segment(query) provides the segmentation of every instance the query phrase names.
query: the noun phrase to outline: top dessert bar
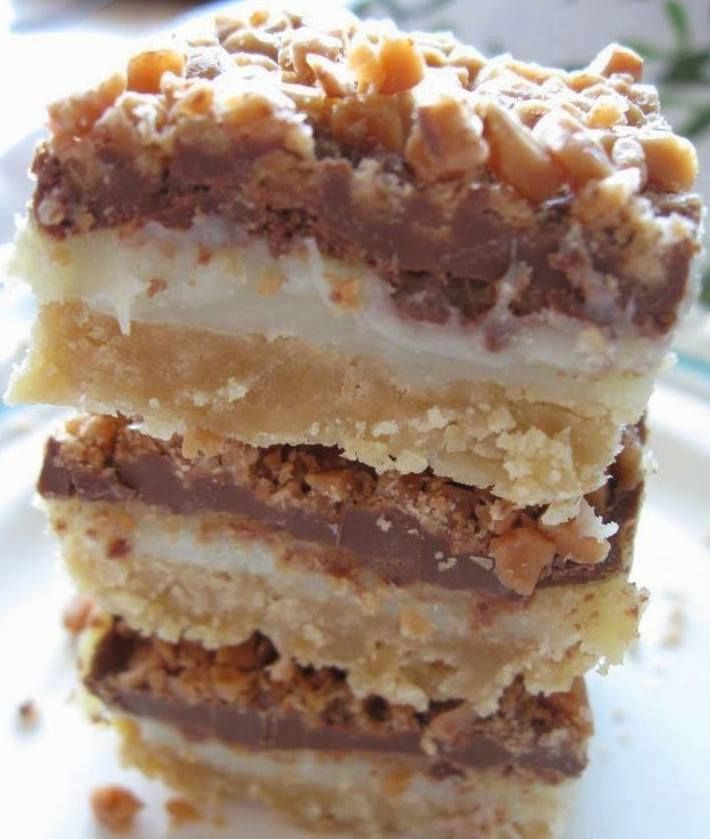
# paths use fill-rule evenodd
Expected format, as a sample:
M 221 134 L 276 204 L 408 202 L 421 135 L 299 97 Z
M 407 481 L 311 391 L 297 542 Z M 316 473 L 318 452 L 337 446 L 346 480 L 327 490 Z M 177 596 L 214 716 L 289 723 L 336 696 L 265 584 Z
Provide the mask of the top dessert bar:
M 595 489 L 618 448 L 622 425 L 638 421 L 680 312 L 691 298 L 691 260 L 697 249 L 702 204 L 690 191 L 696 174 L 696 151 L 661 117 L 655 88 L 641 82 L 642 60 L 630 49 L 612 44 L 584 69 L 569 72 L 521 62 L 505 55 L 489 59 L 447 34 L 401 33 L 390 22 L 362 21 L 340 10 L 313 20 L 299 14 L 250 5 L 234 16 L 218 18 L 208 30 L 132 56 L 125 69 L 84 93 L 50 106 L 50 135 L 38 148 L 32 168 L 37 180 L 30 218 L 18 235 L 14 272 L 30 280 L 44 305 L 32 353 L 13 390 L 14 399 L 71 403 L 144 417 L 151 432 L 167 437 L 176 430 L 198 449 L 232 435 L 252 444 L 309 443 L 332 445 L 378 469 L 425 470 L 483 486 L 523 504 L 571 497 Z M 115 369 L 130 370 L 131 383 L 115 382 Z

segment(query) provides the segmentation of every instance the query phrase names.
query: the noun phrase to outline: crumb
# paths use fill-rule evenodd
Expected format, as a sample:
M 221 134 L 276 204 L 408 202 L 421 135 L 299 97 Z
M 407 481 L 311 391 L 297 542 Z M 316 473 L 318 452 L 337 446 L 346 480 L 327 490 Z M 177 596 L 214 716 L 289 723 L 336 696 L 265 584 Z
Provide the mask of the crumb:
M 427 617 L 412 607 L 403 607 L 400 612 L 400 630 L 403 636 L 411 638 L 425 639 L 431 637 L 434 632 L 435 627 Z
M 376 521 L 377 527 L 385 533 L 389 531 L 393 523 L 384 516 L 385 515 L 380 515 Z
M 161 278 L 155 277 L 150 280 L 146 293 L 147 297 L 151 298 L 163 291 L 167 288 L 167 283 Z
M 346 311 L 357 311 L 361 306 L 361 292 L 360 283 L 357 278 L 340 279 L 335 287 L 330 293 L 329 298 L 332 303 Z
M 372 436 L 377 437 L 386 436 L 396 434 L 399 430 L 398 424 L 392 421 L 383 420 L 374 425 L 372 429 Z
M 95 817 L 100 824 L 109 829 L 116 832 L 126 832 L 132 828 L 136 814 L 145 805 L 128 789 L 119 785 L 106 785 L 93 789 L 90 799 L 92 809 Z
M 174 797 L 167 800 L 164 805 L 166 810 L 170 817 L 171 825 L 178 826 L 190 822 L 199 821 L 201 817 L 200 812 L 186 799 Z
M 325 638 L 321 630 L 317 627 L 311 624 L 308 624 L 303 627 L 303 637 L 317 648 L 322 647 L 325 642 Z
M 265 269 L 262 273 L 257 285 L 256 292 L 261 296 L 272 296 L 278 293 L 285 283 L 286 279 L 282 272 L 277 269 Z
M 211 251 L 206 247 L 200 244 L 198 252 L 198 264 L 203 265 L 207 265 L 212 259 L 213 255 Z
M 382 784 L 382 789 L 385 795 L 389 798 L 396 798 L 403 794 L 409 787 L 412 779 L 413 771 L 410 767 L 402 766 L 388 772 L 383 779 Z
M 684 610 L 676 604 L 671 611 L 668 620 L 668 625 L 660 640 L 660 646 L 667 648 L 676 648 L 680 646 L 684 639 L 686 624 L 686 616 Z
M 278 682 L 289 682 L 294 676 L 296 671 L 292 660 L 287 658 L 280 658 L 269 668 L 269 673 L 272 680 Z
M 481 556 L 471 555 L 469 558 L 481 567 L 488 571 L 493 570 L 494 566 L 494 561 L 490 558 Z
M 107 546 L 107 551 L 106 556 L 110 559 L 116 559 L 124 557 L 130 553 L 131 549 L 130 545 L 126 539 L 118 537 L 111 540 L 111 541 Z
M 19 705 L 18 712 L 22 724 L 26 727 L 34 727 L 38 723 L 39 717 L 38 709 L 36 703 L 32 700 L 26 700 Z
M 93 622 L 97 615 L 96 605 L 94 600 L 89 595 L 79 593 L 75 594 L 63 611 L 62 619 L 64 628 L 72 635 L 77 635 Z
M 451 556 L 446 559 L 438 562 L 437 565 L 439 571 L 445 571 L 450 570 L 456 566 L 457 562 L 457 557 Z

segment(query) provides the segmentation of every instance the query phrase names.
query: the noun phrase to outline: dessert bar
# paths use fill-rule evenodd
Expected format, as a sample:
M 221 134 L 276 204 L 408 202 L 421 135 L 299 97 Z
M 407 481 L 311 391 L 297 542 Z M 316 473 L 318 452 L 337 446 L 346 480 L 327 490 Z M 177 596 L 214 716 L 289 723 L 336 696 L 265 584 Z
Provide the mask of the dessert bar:
M 634 637 L 647 594 L 628 581 L 634 533 L 642 486 L 640 428 L 626 431 L 626 445 L 611 468 L 609 482 L 564 523 L 547 523 L 549 508 L 518 508 L 484 491 L 432 476 L 381 474 L 318 446 L 255 448 L 233 441 L 219 456 L 188 459 L 182 455 L 179 437 L 165 443 L 146 436 L 124 419 L 90 416 L 70 419 L 63 434 L 50 439 L 38 487 L 70 571 L 81 588 L 95 596 L 108 612 L 120 615 L 133 627 L 171 641 L 189 637 L 213 648 L 238 643 L 257 630 L 269 636 L 284 655 L 309 665 L 342 667 L 357 695 L 374 692 L 424 709 L 430 700 L 464 696 L 482 712 L 492 712 L 503 689 L 519 674 L 531 690 L 566 690 L 572 679 L 598 663 L 619 662 Z
M 692 296 L 690 261 L 699 248 L 700 199 L 689 191 L 696 173 L 695 151 L 660 115 L 656 90 L 641 82 L 642 62 L 632 51 L 613 45 L 584 69 L 571 72 L 519 62 L 508 56 L 487 60 L 449 35 L 405 35 L 384 22 L 359 22 L 345 12 L 327 28 L 301 16 L 264 10 L 253 17 L 220 19 L 207 34 L 133 56 L 124 72 L 50 107 L 50 137 L 39 146 L 33 167 L 37 183 L 30 217 L 18 236 L 13 271 L 32 284 L 41 306 L 29 356 L 11 389 L 12 400 L 80 404 L 91 411 L 142 416 L 149 432 L 161 437 L 182 433 L 189 450 L 207 450 L 230 436 L 260 447 L 285 443 L 338 446 L 346 456 L 382 471 L 432 472 L 481 487 L 522 505 L 574 498 L 596 489 L 618 448 L 622 426 L 639 420 L 678 318 Z
M 267 637 L 258 634 L 239 644 L 209 652 L 194 642 L 168 643 L 136 634 L 121 621 L 107 619 L 84 645 L 86 682 L 118 729 L 124 760 L 154 776 L 162 777 L 208 812 L 218 802 L 248 797 L 266 801 L 312 830 L 338 826 L 370 835 L 417 832 L 426 823 L 429 835 L 490 835 L 541 836 L 562 819 L 567 789 L 586 765 L 586 745 L 592 729 L 584 685 L 578 680 L 567 693 L 530 696 L 517 681 L 506 690 L 495 713 L 480 718 L 464 701 L 433 702 L 423 713 L 373 694 L 357 700 L 349 687 L 347 673 L 338 669 L 303 667 L 281 657 Z

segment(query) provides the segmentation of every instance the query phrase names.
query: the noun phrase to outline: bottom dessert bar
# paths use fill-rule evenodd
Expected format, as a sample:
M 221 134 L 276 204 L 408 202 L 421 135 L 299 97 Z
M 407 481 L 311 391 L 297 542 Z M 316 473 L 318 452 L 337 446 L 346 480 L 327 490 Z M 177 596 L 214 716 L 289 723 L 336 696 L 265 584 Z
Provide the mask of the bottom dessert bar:
M 216 813 L 223 804 L 245 798 L 261 800 L 310 830 L 346 829 L 366 836 L 385 835 L 456 837 L 543 837 L 559 835 L 571 786 L 586 764 L 586 745 L 592 729 L 584 685 L 579 679 L 569 692 L 534 696 L 517 681 L 506 690 L 496 712 L 482 718 L 464 701 L 431 702 L 425 713 L 405 705 L 393 705 L 376 695 L 358 699 L 348 686 L 347 675 L 342 669 L 306 667 L 280 657 L 269 639 L 258 633 L 242 644 L 211 651 L 194 642 L 170 643 L 134 632 L 120 619 L 105 618 L 90 631 L 84 649 L 85 685 L 108 710 L 119 733 L 125 762 L 162 779 L 195 802 L 202 811 Z

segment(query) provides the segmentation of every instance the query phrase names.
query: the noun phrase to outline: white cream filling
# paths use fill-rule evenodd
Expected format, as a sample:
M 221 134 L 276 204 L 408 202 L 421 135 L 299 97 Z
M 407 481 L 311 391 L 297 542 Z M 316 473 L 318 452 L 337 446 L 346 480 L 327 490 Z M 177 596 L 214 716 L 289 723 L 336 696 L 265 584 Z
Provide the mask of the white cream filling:
M 150 744 L 188 755 L 224 773 L 238 775 L 247 775 L 254 780 L 268 783 L 277 780 L 283 782 L 286 773 L 298 782 L 336 789 L 354 782 L 368 784 L 368 777 L 374 768 L 371 759 L 350 755 L 347 761 L 335 760 L 327 755 L 310 750 L 271 750 L 267 752 L 246 752 L 238 747 L 234 748 L 215 739 L 208 739 L 203 741 L 187 740 L 175 727 L 158 721 L 131 717 L 139 727 L 142 739 Z
M 333 816 L 339 821 L 350 822 L 354 819 L 373 826 L 383 818 L 382 805 L 385 800 L 401 813 L 408 837 L 421 836 L 421 829 L 448 832 L 455 826 L 457 835 L 467 835 L 479 825 L 496 823 L 507 837 L 505 826 L 508 821 L 516 836 L 526 823 L 537 824 L 544 822 L 551 837 L 560 837 L 565 819 L 568 799 L 576 784 L 576 780 L 567 780 L 557 784 L 517 777 L 494 768 L 469 770 L 465 776 L 453 776 L 435 780 L 421 772 L 408 773 L 406 786 L 395 794 L 392 790 L 393 773 L 413 765 L 406 757 L 338 753 L 334 755 L 305 750 L 252 752 L 241 750 L 215 740 L 189 741 L 173 727 L 161 722 L 130 716 L 144 743 L 188 760 L 192 765 L 210 768 L 240 783 L 249 780 L 245 793 L 250 798 L 261 798 L 261 789 L 274 791 L 278 796 L 288 792 L 309 820 Z
M 408 756 L 386 755 L 383 760 L 381 756 L 350 753 L 345 760 L 341 752 L 334 756 L 327 753 L 307 749 L 291 750 L 247 751 L 213 739 L 198 741 L 186 738 L 174 726 L 154 720 L 129 716 L 139 729 L 141 738 L 149 745 L 169 749 L 229 775 L 247 776 L 255 782 L 283 784 L 287 779 L 298 784 L 311 785 L 340 795 L 354 788 L 369 794 L 383 795 L 382 785 L 392 768 L 392 762 L 408 762 Z M 403 803 L 434 795 L 440 807 L 443 799 L 459 796 L 463 786 L 487 787 L 502 780 L 498 769 L 473 770 L 472 776 L 464 779 L 454 776 L 433 781 L 421 773 L 413 774 L 408 788 L 399 800 Z M 565 784 L 552 786 L 558 790 Z
M 159 513 L 154 514 L 148 507 L 141 516 L 135 516 L 132 532 L 133 555 L 150 567 L 154 557 L 157 562 L 169 561 L 176 571 L 177 582 L 180 566 L 198 568 L 211 575 L 219 575 L 238 579 L 242 574 L 261 579 L 274 593 L 276 600 L 262 615 L 263 621 L 277 621 L 288 603 L 290 609 L 297 604 L 308 604 L 316 611 L 329 608 L 335 602 L 342 602 L 346 611 L 352 609 L 354 596 L 365 614 L 370 602 L 376 599 L 379 619 L 397 627 L 403 607 L 418 608 L 437 633 L 453 640 L 460 634 L 472 593 L 462 590 L 443 590 L 429 583 L 416 583 L 402 588 L 369 582 L 366 597 L 358 585 L 346 579 L 301 567 L 285 558 L 283 549 L 256 538 L 241 537 L 228 528 L 224 531 L 213 529 L 205 531 L 198 516 L 186 516 L 181 519 L 179 528 L 167 528 Z M 438 608 L 445 598 L 448 609 Z M 166 578 L 165 585 L 169 586 L 172 581 Z
M 322 256 L 312 240 L 305 240 L 289 254 L 274 259 L 263 238 L 249 237 L 241 230 L 216 218 L 202 218 L 188 231 L 175 231 L 151 222 L 137 231 L 107 230 L 73 236 L 62 242 L 54 241 L 29 222 L 21 224 L 9 270 L 16 277 L 29 281 L 41 302 L 81 299 L 94 310 L 114 316 L 127 334 L 133 321 L 184 325 L 232 335 L 255 333 L 274 339 L 290 335 L 346 354 L 380 358 L 405 381 L 431 385 L 460 380 L 494 381 L 534 391 L 535 398 L 594 401 L 639 413 L 648 398 L 652 380 L 666 352 L 668 342 L 628 334 L 611 339 L 598 328 L 552 312 L 515 319 L 506 308 L 515 287 L 529 269 L 523 264 L 513 264 L 503 281 L 498 302 L 481 323 L 470 327 L 452 319 L 446 324 L 420 323 L 400 317 L 391 301 L 387 284 L 365 267 Z M 485 346 L 485 333 L 492 328 L 511 332 L 507 345 L 493 352 Z

